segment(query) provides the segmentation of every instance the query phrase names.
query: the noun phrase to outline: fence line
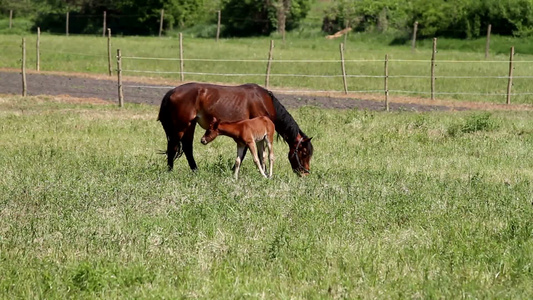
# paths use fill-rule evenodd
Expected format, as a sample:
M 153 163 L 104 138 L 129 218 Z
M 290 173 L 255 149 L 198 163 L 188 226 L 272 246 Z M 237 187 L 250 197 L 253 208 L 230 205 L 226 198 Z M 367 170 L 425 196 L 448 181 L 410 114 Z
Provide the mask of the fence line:
M 264 76 L 264 73 L 217 73 L 195 72 L 164 71 L 135 70 L 124 69 L 123 72 L 138 73 L 163 74 L 179 74 L 194 75 L 217 76 Z M 327 75 L 305 74 L 268 74 L 272 77 L 292 77 L 315 78 L 341 78 L 345 75 Z M 509 79 L 509 76 L 454 76 L 440 75 L 434 77 L 438 79 Z M 387 78 L 413 78 L 426 79 L 431 78 L 431 76 L 421 75 L 388 75 Z M 385 75 L 351 75 L 347 74 L 346 78 L 385 78 Z M 513 76 L 514 79 L 532 79 L 533 76 Z
M 533 62 L 533 61 L 513 61 L 515 51 L 511 50 L 509 61 L 478 61 L 438 60 L 436 57 L 436 43 L 435 43 L 431 60 L 377 59 L 367 59 L 345 60 L 343 54 L 343 48 L 340 44 L 341 59 L 321 60 L 311 60 L 307 59 L 301 60 L 245 59 L 217 59 L 187 58 L 183 57 L 182 39 L 180 34 L 180 58 L 164 58 L 129 56 L 122 56 L 120 52 L 117 52 L 117 58 L 120 58 L 120 65 L 117 60 L 117 68 L 119 80 L 123 72 L 135 73 L 156 74 L 180 74 L 180 78 L 183 83 L 184 75 L 250 77 L 263 77 L 266 73 L 230 73 L 188 72 L 184 71 L 183 62 L 190 61 L 233 62 L 243 62 L 274 63 L 278 64 L 285 63 L 341 63 L 343 73 L 331 74 L 301 74 L 281 73 L 267 74 L 268 77 L 275 77 L 330 78 L 335 79 L 342 78 L 344 86 L 344 93 L 381 93 L 385 92 L 386 96 L 390 93 L 402 93 L 430 95 L 432 100 L 437 95 L 467 95 L 490 96 L 507 96 L 507 102 L 509 105 L 511 96 L 516 96 L 533 95 L 527 88 L 525 93 L 512 92 L 512 79 L 532 79 L 533 75 L 513 76 L 513 63 L 524 62 Z M 414 75 L 404 74 L 392 75 L 386 71 L 383 75 L 357 74 L 349 74 L 344 67 L 346 62 L 367 63 L 385 63 L 422 62 L 431 66 L 431 76 L 423 75 Z M 436 91 L 435 86 L 435 79 L 508 79 L 508 87 L 506 93 L 482 92 L 456 92 Z M 431 79 L 431 89 L 419 91 L 401 90 L 390 89 L 386 86 L 384 89 L 350 90 L 347 84 L 346 78 L 366 78 L 385 79 L 404 78 Z M 509 64 L 509 75 L 487 76 L 438 75 L 435 71 L 435 67 L 437 63 L 504 63 Z M 168 61 L 180 61 L 180 71 L 166 71 L 123 69 L 121 65 L 123 59 L 135 60 L 138 59 Z M 94 57 L 105 57 L 103 54 L 99 55 L 59 52 L 53 53 L 76 55 Z M 124 86 L 124 87 L 147 88 L 168 88 L 166 87 L 152 87 L 144 85 Z M 332 93 L 339 92 L 334 90 L 324 91 L 313 90 L 312 92 L 328 92 Z M 119 81 L 119 95 L 122 85 Z M 107 54 L 109 55 L 109 40 L 108 43 L 108 50 Z M 303 94 L 305 91 L 298 90 Z M 485 90 L 495 90 L 493 89 L 482 89 Z M 365 87 L 360 85 L 358 87 Z
M 269 61 L 268 59 L 220 59 L 198 58 L 184 58 L 183 61 L 218 62 L 250 62 L 265 63 Z M 339 59 L 323 60 L 291 60 L 277 59 L 272 62 L 281 63 L 339 63 L 343 61 Z M 504 63 L 509 64 L 508 60 L 487 61 L 471 60 L 440 60 L 436 59 L 435 63 Z M 130 56 L 123 56 L 123 59 L 146 60 L 175 61 L 179 61 L 179 58 L 146 57 Z M 357 63 L 355 62 L 365 63 L 370 62 L 383 63 L 384 59 L 345 59 L 344 62 Z M 420 60 L 398 59 L 389 59 L 388 62 L 411 62 L 430 63 L 430 60 Z M 514 63 L 533 63 L 533 61 L 514 61 Z
M 290 90 L 278 89 L 280 90 L 274 88 L 273 90 L 283 94 L 283 93 L 288 94 L 294 93 L 301 94 L 328 93 L 333 93 L 344 94 L 344 90 Z M 490 96 L 506 96 L 508 93 L 479 93 L 471 92 L 473 93 L 465 92 L 435 92 L 436 95 L 467 95 Z M 123 87 L 130 88 L 136 88 L 159 89 L 168 89 L 175 88 L 175 86 L 160 86 L 138 85 L 122 85 Z M 389 89 L 388 91 L 390 92 L 408 94 L 421 94 L 430 95 L 431 92 L 418 91 L 414 91 L 398 90 Z M 348 90 L 348 93 L 383 93 L 385 90 L 378 90 L 375 89 L 371 90 Z M 533 95 L 533 93 L 512 93 L 511 96 L 529 95 Z
M 511 93 L 513 75 L 511 70 L 508 76 L 476 76 L 444 75 L 440 76 L 436 75 L 436 68 L 437 63 L 463 63 L 469 61 L 447 60 L 438 60 L 436 56 L 437 50 L 437 39 L 433 39 L 433 48 L 431 60 L 389 60 L 387 55 L 384 60 L 378 59 L 345 61 L 343 43 L 340 44 L 340 60 L 272 60 L 272 55 L 273 43 L 271 43 L 268 59 L 255 59 L 251 60 L 245 59 L 206 59 L 196 58 L 190 59 L 184 58 L 180 50 L 180 59 L 128 56 L 122 58 L 129 59 L 163 60 L 180 61 L 180 71 L 122 70 L 125 72 L 140 73 L 163 74 L 180 74 L 183 82 L 183 75 L 224 76 L 255 77 L 264 76 L 264 73 L 218 73 L 196 72 L 185 72 L 183 69 L 183 61 L 190 61 L 231 62 L 244 62 L 267 63 L 266 80 L 267 88 L 270 77 L 293 77 L 316 78 L 342 78 L 344 86 L 344 94 L 351 93 L 385 93 L 385 106 L 388 111 L 388 96 L 391 92 L 396 93 L 402 93 L 430 95 L 431 100 L 434 100 L 436 95 L 467 95 L 490 96 L 501 96 L 505 95 L 509 105 L 511 96 L 518 95 L 531 95 L 532 93 Z M 440 92 L 436 91 L 436 79 L 508 79 L 508 85 L 507 93 L 489 93 L 467 92 Z M 332 75 L 302 74 L 270 74 L 270 66 L 272 62 L 281 63 L 305 62 L 307 63 L 314 62 L 341 63 L 342 74 Z M 389 62 L 417 62 L 430 63 L 431 76 L 417 75 L 390 75 L 388 71 L 388 66 Z M 431 86 L 429 92 L 421 91 L 416 91 L 396 90 L 388 88 L 388 80 L 391 78 L 410 78 L 431 79 Z M 345 62 L 374 62 L 385 63 L 385 71 L 383 75 L 354 74 L 346 74 Z M 347 78 L 376 78 L 385 79 L 384 89 L 362 90 L 349 90 L 347 83 Z M 490 61 L 494 63 L 510 63 L 510 70 L 512 67 L 514 52 L 512 47 L 509 61 Z M 515 78 L 524 78 L 531 79 L 533 76 L 520 76 Z M 488 63 L 488 61 L 470 61 L 471 62 L 480 63 L 478 62 Z M 148 86 L 129 86 L 139 88 Z M 182 45 L 180 37 L 180 49 Z M 150 87 L 153 88 L 162 88 L 160 87 Z

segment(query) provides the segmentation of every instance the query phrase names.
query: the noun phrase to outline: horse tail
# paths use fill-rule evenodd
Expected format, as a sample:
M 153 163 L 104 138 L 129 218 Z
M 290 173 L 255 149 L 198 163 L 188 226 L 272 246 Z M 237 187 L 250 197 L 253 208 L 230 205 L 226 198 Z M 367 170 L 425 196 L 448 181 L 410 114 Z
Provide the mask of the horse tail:
M 160 121 L 165 131 L 168 140 L 170 136 L 172 136 L 172 127 L 173 129 L 171 117 L 170 101 L 170 97 L 174 91 L 174 89 L 171 89 L 166 93 L 161 102 L 160 108 L 157 120 Z
M 174 89 L 171 89 L 166 93 L 161 102 L 160 108 L 157 120 L 160 121 L 166 120 L 170 118 L 170 112 L 169 107 L 170 97 L 174 91 Z
M 172 159 L 179 158 L 183 153 L 181 145 L 181 141 L 173 141 L 177 136 L 177 133 L 173 124 L 171 114 L 170 99 L 171 95 L 175 92 L 175 89 L 171 89 L 166 93 L 161 102 L 160 110 L 159 111 L 157 120 L 161 122 L 163 128 L 169 145 L 166 152 L 162 152 L 162 154 L 168 154 L 174 146 L 170 144 L 172 140 L 172 144 L 176 143 L 176 153 Z

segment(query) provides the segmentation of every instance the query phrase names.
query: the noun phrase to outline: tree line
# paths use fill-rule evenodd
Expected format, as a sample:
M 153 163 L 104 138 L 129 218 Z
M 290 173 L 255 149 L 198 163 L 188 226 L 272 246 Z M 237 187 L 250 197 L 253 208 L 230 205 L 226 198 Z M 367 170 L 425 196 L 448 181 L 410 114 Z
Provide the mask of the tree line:
M 347 27 L 351 27 L 357 31 L 373 31 L 384 32 L 393 31 L 404 35 L 412 32 L 412 27 L 415 22 L 419 24 L 418 35 L 423 38 L 441 36 L 459 38 L 475 38 L 485 35 L 488 25 L 492 24 L 492 32 L 500 35 L 529 36 L 533 33 L 533 0 L 408 0 L 337 0 L 335 5 L 330 8 L 325 14 L 323 25 L 323 31 L 331 32 Z
M 419 23 L 418 31 L 419 37 L 443 36 L 461 38 L 474 38 L 484 35 L 488 24 L 492 24 L 492 32 L 500 35 L 528 36 L 533 33 L 533 0 L 337 0 L 144 0 L 0 0 L 0 11 L 5 17 L 9 10 L 15 10 L 17 16 L 31 19 L 34 24 L 51 32 L 65 32 L 65 15 L 68 11 L 71 18 L 77 20 L 70 25 L 70 32 L 92 34 L 101 32 L 103 12 L 107 15 L 107 25 L 117 34 L 151 35 L 158 33 L 160 13 L 164 9 L 164 29 L 169 30 L 190 28 L 194 26 L 214 26 L 217 22 L 217 12 L 221 11 L 223 17 L 221 21 L 223 36 L 241 36 L 268 35 L 275 31 L 289 31 L 300 27 L 315 1 L 328 2 L 327 8 L 322 15 L 322 31 L 330 34 L 348 27 L 356 31 L 390 32 L 407 38 L 411 34 L 414 21 Z

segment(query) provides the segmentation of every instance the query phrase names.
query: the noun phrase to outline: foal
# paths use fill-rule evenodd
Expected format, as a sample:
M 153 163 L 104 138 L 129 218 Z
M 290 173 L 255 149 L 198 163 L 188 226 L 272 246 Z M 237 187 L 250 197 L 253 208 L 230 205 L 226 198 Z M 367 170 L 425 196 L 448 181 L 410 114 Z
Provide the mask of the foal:
M 274 156 L 272 146 L 275 129 L 275 124 L 267 117 L 263 116 L 252 119 L 229 123 L 230 122 L 220 122 L 214 117 L 201 140 L 202 144 L 206 145 L 213 140 L 219 135 L 224 135 L 233 138 L 237 145 L 237 157 L 235 163 L 234 176 L 237 180 L 241 162 L 243 159 L 246 147 L 248 147 L 253 156 L 253 159 L 261 174 L 266 178 L 272 177 Z M 265 143 L 269 153 L 269 176 L 267 177 L 265 173 L 266 162 L 266 154 Z M 258 152 L 262 157 L 261 161 L 258 157 Z

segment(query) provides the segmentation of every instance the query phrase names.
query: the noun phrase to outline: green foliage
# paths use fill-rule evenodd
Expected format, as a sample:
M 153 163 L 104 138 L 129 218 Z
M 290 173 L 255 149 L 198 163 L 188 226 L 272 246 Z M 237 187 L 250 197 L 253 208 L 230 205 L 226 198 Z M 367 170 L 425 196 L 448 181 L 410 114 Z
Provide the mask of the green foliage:
M 223 0 L 222 19 L 224 26 L 224 35 L 229 36 L 243 36 L 268 35 L 277 29 L 278 20 L 276 7 L 283 4 L 281 4 L 283 0 L 270 1 L 256 0 Z M 286 21 L 286 30 L 290 30 L 296 28 L 301 20 L 305 18 L 311 6 L 311 0 L 292 0 Z
M 441 36 L 465 38 L 473 38 L 485 35 L 488 24 L 492 24 L 492 32 L 504 35 L 516 35 L 529 36 L 533 31 L 533 0 L 513 0 L 509 1 L 489 0 L 452 0 L 448 1 L 434 0 L 414 0 L 410 1 L 396 0 L 360 0 L 356 1 L 348 0 L 335 0 L 335 5 L 328 13 L 324 21 L 324 31 L 332 32 L 340 29 L 347 25 L 352 27 L 359 31 L 375 30 L 384 31 L 391 30 L 405 34 L 410 33 L 414 22 L 419 22 L 419 37 L 428 37 Z
M 160 13 L 163 8 L 165 13 L 164 22 L 164 29 L 170 30 L 176 27 L 183 28 L 214 19 L 214 11 L 219 4 L 220 0 L 152 0 L 148 1 L 130 0 L 113 1 L 109 0 L 99 1 L 75 1 L 66 3 L 62 1 L 57 2 L 49 1 L 45 9 L 36 17 L 36 25 L 50 32 L 65 32 L 65 12 L 70 11 L 70 33 L 101 33 L 103 20 L 103 11 L 107 12 L 107 27 L 117 34 L 150 35 L 158 34 L 159 29 Z

